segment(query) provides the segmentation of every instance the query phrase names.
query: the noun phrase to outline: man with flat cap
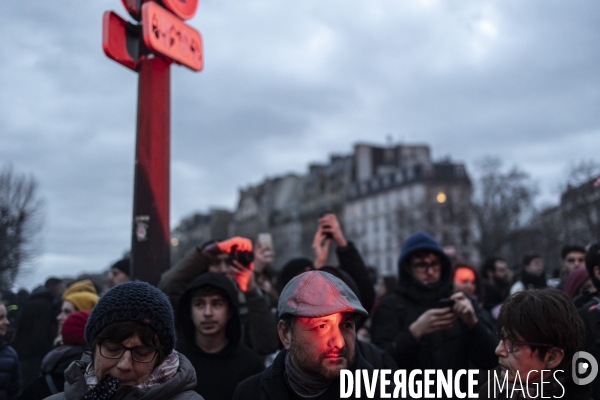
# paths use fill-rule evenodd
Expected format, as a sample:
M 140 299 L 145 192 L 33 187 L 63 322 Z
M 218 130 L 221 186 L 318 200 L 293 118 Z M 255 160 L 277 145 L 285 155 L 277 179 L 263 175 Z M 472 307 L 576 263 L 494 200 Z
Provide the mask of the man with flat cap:
M 284 348 L 277 356 L 271 366 L 264 371 L 245 380 L 238 385 L 233 399 L 319 399 L 340 399 L 340 370 L 345 369 L 353 371 L 358 369 L 372 371 L 372 367 L 363 359 L 355 346 L 356 339 L 355 314 L 368 315 L 356 296 L 346 284 L 336 277 L 326 272 L 318 271 L 308 271 L 293 278 L 284 288 L 279 299 L 278 308 L 279 319 L 278 330 L 279 336 Z

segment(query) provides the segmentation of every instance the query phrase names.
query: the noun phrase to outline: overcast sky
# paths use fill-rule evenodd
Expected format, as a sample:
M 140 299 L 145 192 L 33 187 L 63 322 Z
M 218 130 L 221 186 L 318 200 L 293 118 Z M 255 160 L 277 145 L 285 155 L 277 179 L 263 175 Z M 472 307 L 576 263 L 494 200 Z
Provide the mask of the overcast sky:
M 235 208 L 240 188 L 286 172 L 305 172 L 309 162 L 326 162 L 330 153 L 349 153 L 356 141 L 385 144 L 387 134 L 396 142 L 430 144 L 435 159 L 449 156 L 473 169 L 476 161 L 486 154 L 501 157 L 507 165 L 517 164 L 540 183 L 542 202 L 557 202 L 557 188 L 570 164 L 585 159 L 598 159 L 600 144 L 600 6 L 590 0 L 389 0 L 350 1 L 202 0 L 195 17 L 189 23 L 203 35 L 205 67 L 199 74 L 179 66 L 172 66 L 171 226 L 190 213 L 216 207 Z M 30 288 L 43 282 L 49 274 L 64 275 L 104 270 L 129 248 L 132 210 L 137 74 L 107 58 L 101 50 L 101 22 L 103 12 L 111 9 L 126 17 L 119 0 L 36 0 L 32 1 L 4 0 L 0 2 L 0 22 L 4 32 L 0 49 L 0 166 L 11 162 L 18 172 L 32 173 L 40 183 L 39 192 L 46 201 L 41 254 L 30 266 L 31 272 L 19 279 L 18 284 Z

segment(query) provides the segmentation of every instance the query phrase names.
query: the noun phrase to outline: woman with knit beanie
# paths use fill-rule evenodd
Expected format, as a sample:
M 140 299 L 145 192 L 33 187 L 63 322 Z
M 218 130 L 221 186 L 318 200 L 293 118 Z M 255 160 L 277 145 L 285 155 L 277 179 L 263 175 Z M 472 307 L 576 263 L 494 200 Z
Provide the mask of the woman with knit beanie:
M 58 322 L 58 335 L 54 342 L 54 346 L 61 346 L 63 342 L 61 333 L 63 325 L 68 317 L 73 313 L 79 311 L 91 311 L 99 301 L 99 298 L 92 284 L 91 289 L 92 291 L 86 286 L 81 286 L 85 290 L 77 291 L 71 290 L 72 286 L 66 289 L 62 297 L 63 301 L 60 314 L 56 318 Z M 74 284 L 84 283 L 84 281 Z
M 66 370 L 64 392 L 48 397 L 49 400 L 108 400 L 112 399 L 127 400 L 203 400 L 194 390 L 196 383 L 195 370 L 185 357 L 174 350 L 175 336 L 173 308 L 165 294 L 145 282 L 134 281 L 124 283 L 109 290 L 100 300 L 90 315 L 85 330 L 85 339 L 91 349 L 91 353 L 85 353 L 81 359 L 72 363 Z

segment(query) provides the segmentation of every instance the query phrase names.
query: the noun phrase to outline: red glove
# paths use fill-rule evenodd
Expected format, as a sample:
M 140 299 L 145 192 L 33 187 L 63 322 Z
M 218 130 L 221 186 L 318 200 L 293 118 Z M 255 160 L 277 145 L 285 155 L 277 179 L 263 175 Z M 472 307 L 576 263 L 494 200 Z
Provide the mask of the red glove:
M 217 245 L 220 251 L 223 253 L 231 254 L 234 250 L 238 252 L 245 251 L 252 252 L 252 241 L 249 239 L 241 237 L 234 237 L 222 242 L 217 242 Z
M 219 255 L 224 253 L 227 254 L 231 254 L 234 250 L 239 252 L 244 251 L 252 252 L 252 243 L 249 239 L 241 237 L 233 237 L 233 238 L 220 242 L 213 242 L 207 245 L 202 249 L 202 253 L 208 256 L 208 257 L 215 258 Z

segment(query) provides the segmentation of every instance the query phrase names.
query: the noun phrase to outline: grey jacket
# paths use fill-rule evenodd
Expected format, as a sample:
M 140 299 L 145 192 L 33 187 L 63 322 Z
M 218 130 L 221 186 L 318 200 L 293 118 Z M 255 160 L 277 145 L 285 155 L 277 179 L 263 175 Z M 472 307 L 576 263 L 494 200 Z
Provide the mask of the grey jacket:
M 197 382 L 195 371 L 191 364 L 185 356 L 179 354 L 179 368 L 176 374 L 166 382 L 162 384 L 154 386 L 147 391 L 144 391 L 138 387 L 125 386 L 119 389 L 115 394 L 112 400 L 203 400 L 203 397 L 198 394 L 194 391 Z M 79 400 L 83 398 L 87 390 L 87 386 L 85 381 L 84 372 L 91 360 L 90 356 L 86 352 L 81 360 L 73 362 L 65 371 L 65 391 L 46 398 L 45 400 Z

